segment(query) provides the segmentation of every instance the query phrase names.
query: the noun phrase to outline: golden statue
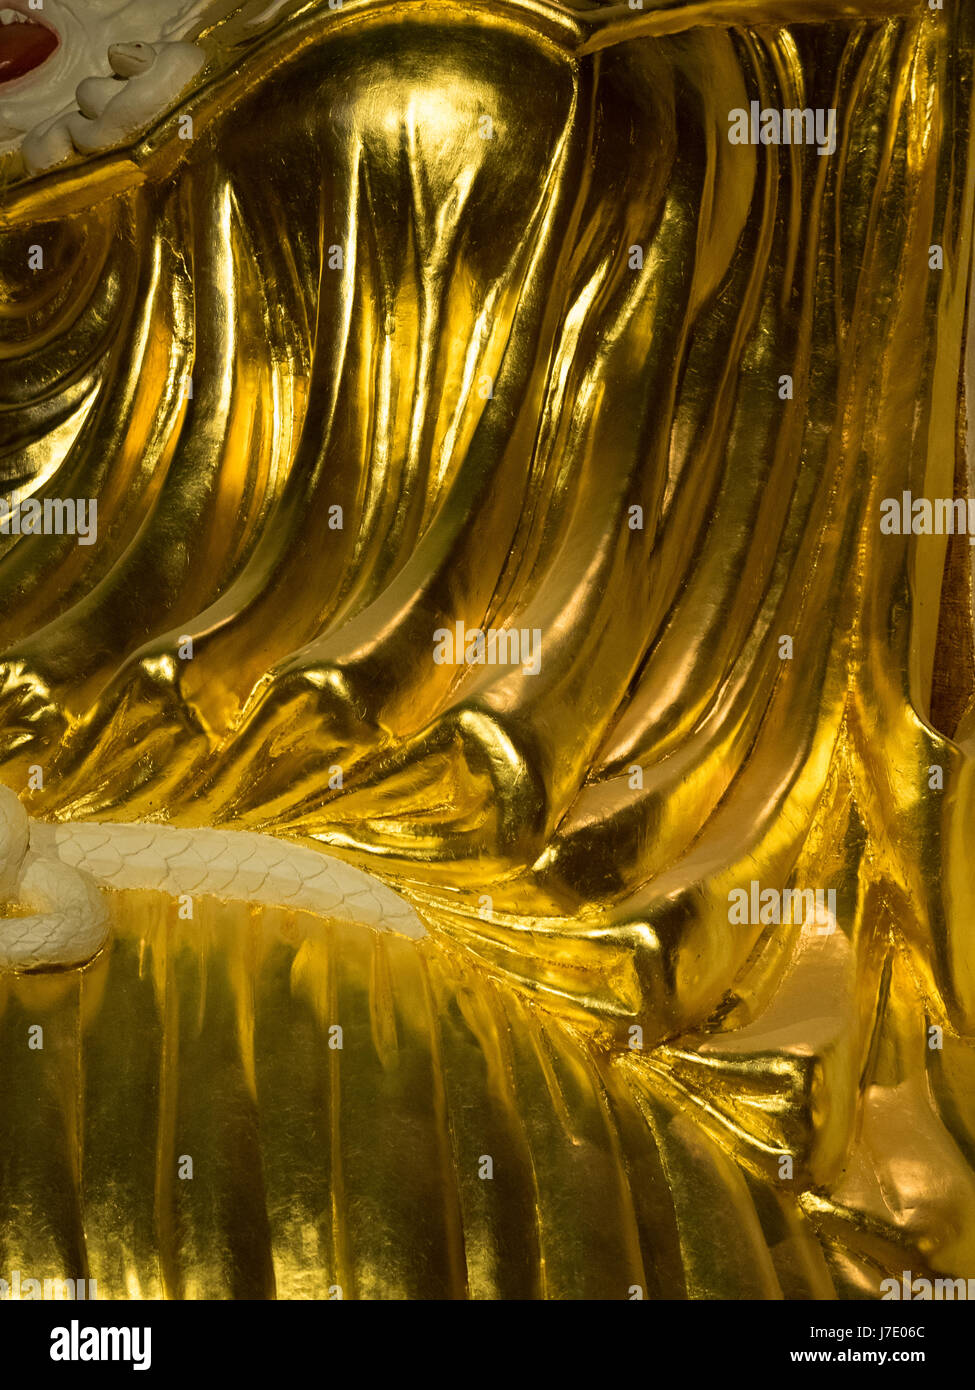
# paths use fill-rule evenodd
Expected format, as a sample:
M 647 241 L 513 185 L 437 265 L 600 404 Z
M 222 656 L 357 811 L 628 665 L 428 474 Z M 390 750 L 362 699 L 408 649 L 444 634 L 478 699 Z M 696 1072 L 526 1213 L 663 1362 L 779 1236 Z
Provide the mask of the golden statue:
M 95 1280 L 99 1297 L 474 1298 L 879 1298 L 889 1279 L 975 1276 L 975 879 L 975 695 L 966 356 L 973 221 L 972 6 L 912 0 L 291 0 L 183 4 L 164 33 L 136 5 L 111 18 L 91 4 L 94 68 L 71 56 L 52 0 L 40 35 L 14 34 L 0 79 L 0 797 L 0 1274 Z

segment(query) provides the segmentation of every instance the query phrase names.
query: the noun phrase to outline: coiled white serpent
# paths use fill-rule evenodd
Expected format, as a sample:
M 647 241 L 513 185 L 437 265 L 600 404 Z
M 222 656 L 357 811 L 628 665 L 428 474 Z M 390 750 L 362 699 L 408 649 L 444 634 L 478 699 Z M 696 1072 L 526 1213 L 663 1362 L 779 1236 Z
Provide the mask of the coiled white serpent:
M 270 836 L 246 832 L 136 824 L 65 823 L 50 825 L 30 820 L 15 793 L 0 786 L 0 903 L 10 904 L 17 915 L 0 917 L 0 969 L 31 969 L 82 964 L 97 953 L 109 936 L 109 913 L 99 885 L 120 889 L 153 889 L 173 895 L 194 894 L 301 909 L 413 937 L 427 934 L 413 907 L 380 880 L 344 862 Z

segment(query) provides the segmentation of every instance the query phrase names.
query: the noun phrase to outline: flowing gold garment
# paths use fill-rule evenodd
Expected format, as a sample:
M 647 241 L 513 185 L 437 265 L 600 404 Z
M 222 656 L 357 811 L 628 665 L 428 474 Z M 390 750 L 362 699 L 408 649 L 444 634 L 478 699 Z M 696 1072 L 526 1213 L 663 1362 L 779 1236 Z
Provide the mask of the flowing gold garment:
M 975 673 L 970 537 L 883 532 L 884 499 L 975 497 L 965 418 L 973 222 L 973 7 L 898 0 L 713 0 L 607 6 L 531 0 L 313 0 L 252 25 L 263 5 L 223 6 L 195 35 L 209 62 L 193 88 L 139 143 L 25 179 L 10 162 L 0 204 L 0 492 L 98 499 L 97 543 L 63 535 L 0 536 L 0 777 L 36 819 L 256 830 L 346 859 L 396 887 L 429 926 L 421 941 L 207 892 L 187 921 L 172 893 L 110 892 L 111 943 L 84 969 L 0 975 L 0 1269 L 96 1279 L 100 1297 L 876 1298 L 890 1275 L 975 1277 Z M 836 148 L 731 142 L 728 113 L 759 108 L 836 110 Z M 828 922 L 733 921 L 728 902 L 753 886 L 830 894 Z M 459 656 L 472 632 L 540 634 L 535 664 Z

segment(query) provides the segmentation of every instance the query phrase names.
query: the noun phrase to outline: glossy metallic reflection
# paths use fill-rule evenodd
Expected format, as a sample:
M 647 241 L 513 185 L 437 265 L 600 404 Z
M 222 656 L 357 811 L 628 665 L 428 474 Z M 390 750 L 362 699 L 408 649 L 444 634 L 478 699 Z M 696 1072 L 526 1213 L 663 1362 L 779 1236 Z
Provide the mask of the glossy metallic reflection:
M 45 768 L 32 816 L 249 828 L 324 846 L 396 884 L 431 924 L 430 939 L 403 943 L 310 917 L 206 902 L 188 924 L 163 894 L 116 894 L 114 945 L 82 973 L 1 979 L 0 1266 L 95 1274 L 106 1295 L 388 1297 L 875 1296 L 886 1273 L 975 1275 L 975 1149 L 972 566 L 967 538 L 881 535 L 882 498 L 969 494 L 964 371 L 973 215 L 970 8 L 928 12 L 898 0 L 731 0 L 646 7 L 350 0 L 292 6 L 254 37 L 249 5 L 199 30 L 210 59 L 196 89 L 136 147 L 10 183 L 2 197 L 2 475 L 6 491 L 99 498 L 99 544 L 58 536 L 0 539 L 0 777 L 25 797 L 30 767 Z M 754 100 L 769 108 L 835 107 L 838 150 L 730 144 L 727 113 Z M 751 883 L 835 891 L 838 930 L 729 923 L 729 892 Z M 434 634 L 457 624 L 541 632 L 541 669 L 435 663 Z M 20 1041 L 35 1020 L 50 1040 L 36 1057 Z M 176 1179 L 179 1155 L 194 1155 L 193 1183 Z

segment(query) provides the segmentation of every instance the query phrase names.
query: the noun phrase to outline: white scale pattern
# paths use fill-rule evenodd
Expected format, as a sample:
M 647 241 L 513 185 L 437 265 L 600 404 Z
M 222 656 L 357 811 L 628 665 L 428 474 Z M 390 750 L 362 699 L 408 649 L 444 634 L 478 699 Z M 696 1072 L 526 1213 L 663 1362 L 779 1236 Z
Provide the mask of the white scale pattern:
M 108 914 L 98 886 L 161 891 L 172 896 L 197 895 L 299 909 L 416 938 L 426 936 L 426 929 L 412 906 L 380 880 L 347 863 L 271 836 L 245 832 L 137 824 L 67 823 L 52 825 L 30 821 L 14 792 L 0 786 L 0 897 L 26 914 L 0 918 L 0 969 L 80 964 L 94 956 L 109 934 Z

